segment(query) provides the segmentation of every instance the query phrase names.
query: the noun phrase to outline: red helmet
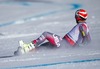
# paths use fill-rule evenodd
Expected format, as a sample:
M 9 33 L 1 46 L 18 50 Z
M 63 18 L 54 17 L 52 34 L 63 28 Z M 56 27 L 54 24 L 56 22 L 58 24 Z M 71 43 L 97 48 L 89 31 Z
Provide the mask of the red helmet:
M 80 9 L 76 11 L 75 14 L 75 18 L 77 21 L 82 20 L 86 20 L 87 18 L 88 14 L 84 9 Z

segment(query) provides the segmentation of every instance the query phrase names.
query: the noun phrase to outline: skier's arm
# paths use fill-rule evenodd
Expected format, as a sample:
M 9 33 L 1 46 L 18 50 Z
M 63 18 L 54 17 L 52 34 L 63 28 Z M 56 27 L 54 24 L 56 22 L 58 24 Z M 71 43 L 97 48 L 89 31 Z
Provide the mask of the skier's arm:
M 83 39 L 82 43 L 87 44 L 85 43 L 89 43 L 91 40 L 89 32 L 87 34 L 86 30 L 87 30 L 84 26 L 80 26 L 79 29 Z
M 83 38 L 86 36 L 86 33 L 82 26 L 80 26 L 79 29 L 81 34 Z

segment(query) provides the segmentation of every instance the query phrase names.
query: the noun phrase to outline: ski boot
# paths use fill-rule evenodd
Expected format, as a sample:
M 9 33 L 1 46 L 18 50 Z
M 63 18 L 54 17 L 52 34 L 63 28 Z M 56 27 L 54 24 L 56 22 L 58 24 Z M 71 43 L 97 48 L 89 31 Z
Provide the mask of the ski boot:
M 30 43 L 28 44 L 24 43 L 21 39 L 21 41 L 19 41 L 19 45 L 20 45 L 17 50 L 17 51 L 14 52 L 15 55 L 19 55 L 27 53 L 35 49 L 35 48 L 34 44 Z

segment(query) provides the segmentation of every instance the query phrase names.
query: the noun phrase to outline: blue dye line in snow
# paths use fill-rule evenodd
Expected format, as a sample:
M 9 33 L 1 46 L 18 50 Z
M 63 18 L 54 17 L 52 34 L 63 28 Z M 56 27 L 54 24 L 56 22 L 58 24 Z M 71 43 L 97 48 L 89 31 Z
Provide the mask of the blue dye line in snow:
M 74 6 L 70 9 L 72 10 L 80 8 L 82 5 L 80 4 L 74 4 L 74 3 L 69 5 Z
M 34 18 L 38 18 L 43 16 L 47 16 L 52 14 L 56 14 L 55 13 L 64 11 L 66 10 L 59 10 L 57 11 L 53 11 L 49 12 L 36 15 L 28 18 L 23 18 L 25 19 L 15 21 L 4 23 L 0 24 L 0 27 L 2 27 L 15 24 L 19 24 L 24 23 L 28 21 L 30 21 Z M 73 7 L 70 8 L 70 10 L 74 10 L 80 8 L 82 6 L 79 4 L 73 4 L 75 3 L 69 5 Z M 20 3 L 20 4 L 28 6 L 27 5 L 27 3 L 22 3 L 24 2 Z M 8 3 L 9 5 L 9 2 Z M 7 4 L 7 3 L 6 2 L 6 4 Z M 28 2 L 28 4 L 29 4 L 29 3 Z
M 1 69 L 18 69 L 25 68 L 23 69 L 28 68 L 32 68 L 41 67 L 52 66 L 64 64 L 68 64 L 79 63 L 91 62 L 100 61 L 100 58 L 96 59 L 93 59 L 81 60 L 70 61 L 62 62 L 58 62 L 45 64 L 32 65 L 26 66 L 20 66 L 8 68 L 0 68 Z

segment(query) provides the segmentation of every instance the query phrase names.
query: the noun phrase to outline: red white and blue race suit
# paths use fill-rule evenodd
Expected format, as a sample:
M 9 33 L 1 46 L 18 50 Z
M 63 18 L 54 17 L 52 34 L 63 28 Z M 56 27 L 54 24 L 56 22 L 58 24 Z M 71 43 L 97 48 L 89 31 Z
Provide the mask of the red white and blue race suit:
M 38 38 L 37 39 L 32 41 L 32 43 L 37 44 L 35 45 L 40 45 L 42 43 L 46 40 L 47 40 L 53 45 L 58 47 L 61 46 L 62 39 L 63 40 L 67 41 L 65 42 L 72 46 L 78 45 L 83 43 L 87 42 L 87 43 L 91 40 L 89 32 L 89 27 L 88 29 L 87 23 L 78 23 L 77 25 L 73 27 L 71 31 L 70 31 L 62 38 L 59 36 L 53 33 L 47 32 L 42 33 L 42 35 Z

